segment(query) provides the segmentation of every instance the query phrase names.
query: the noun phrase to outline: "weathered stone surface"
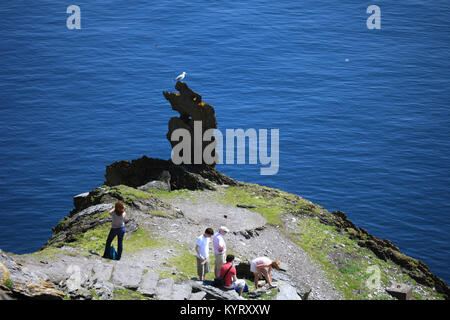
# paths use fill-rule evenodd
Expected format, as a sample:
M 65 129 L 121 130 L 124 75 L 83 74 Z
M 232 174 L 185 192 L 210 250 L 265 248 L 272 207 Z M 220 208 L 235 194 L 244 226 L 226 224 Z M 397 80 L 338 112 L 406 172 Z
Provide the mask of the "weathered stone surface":
M 245 298 L 239 296 L 237 292 L 234 290 L 223 290 L 219 288 L 214 287 L 210 285 L 204 285 L 201 283 L 193 281 L 191 281 L 191 284 L 194 292 L 197 292 L 202 291 L 206 293 L 205 299 L 207 300 L 211 299 L 226 300 L 245 300 Z
M 138 189 L 143 191 L 156 190 L 170 191 L 170 184 L 169 184 L 165 182 L 154 180 L 156 181 L 151 181 L 137 188 Z
M 174 285 L 174 281 L 171 277 L 166 279 L 162 279 L 158 281 L 156 288 L 156 297 L 160 300 L 169 300 L 171 299 Z
M 183 283 L 179 284 L 174 284 L 173 288 L 173 292 L 171 298 L 171 300 L 189 300 L 192 290 L 192 286 L 188 283 Z
M 257 288 L 259 289 L 249 291 L 248 294 L 249 298 L 254 299 L 260 297 L 261 295 L 269 293 L 269 290 L 267 290 L 263 288 Z
M 407 285 L 405 284 L 393 283 L 390 288 L 386 288 L 386 291 L 391 295 L 395 297 L 400 300 L 411 300 L 412 298 L 412 290 L 413 290 L 412 286 Z
M 68 294 L 69 295 L 71 299 L 78 300 L 91 300 L 93 299 L 93 295 L 92 294 L 88 289 L 81 287 L 79 287 L 79 288 L 75 290 L 71 290 Z
M 198 291 L 200 292 L 192 293 L 191 294 L 191 295 L 189 299 L 190 300 L 203 300 L 205 298 L 206 294 L 206 292 L 202 291 Z
M 289 268 L 287 264 L 283 262 L 280 262 L 280 271 L 284 272 L 288 272 L 289 270 Z
M 296 289 L 292 286 L 289 284 L 285 282 L 279 282 L 278 284 L 278 288 L 279 292 L 275 298 L 277 300 L 302 300 L 300 296 L 297 293 Z
M 95 282 L 90 288 L 94 289 L 100 300 L 108 300 L 113 299 L 114 286 L 112 283 L 108 282 Z
M 129 289 L 134 290 L 138 289 L 141 281 L 143 271 L 144 267 L 137 265 L 126 264 L 128 263 L 117 262 L 114 268 L 112 277 L 112 281 L 115 285 L 123 287 Z
M 93 266 L 93 273 L 92 280 L 97 282 L 102 283 L 110 281 L 112 275 L 113 265 L 99 262 Z
M 138 291 L 139 292 L 146 296 L 153 297 L 156 293 L 156 288 L 159 278 L 159 277 L 158 273 L 148 272 L 142 276 L 142 278 Z
M 0 291 L 2 291 L 10 297 L 21 299 L 55 299 L 60 300 L 64 298 L 65 294 L 53 285 L 43 280 L 25 266 L 19 264 L 4 252 L 0 249 Z

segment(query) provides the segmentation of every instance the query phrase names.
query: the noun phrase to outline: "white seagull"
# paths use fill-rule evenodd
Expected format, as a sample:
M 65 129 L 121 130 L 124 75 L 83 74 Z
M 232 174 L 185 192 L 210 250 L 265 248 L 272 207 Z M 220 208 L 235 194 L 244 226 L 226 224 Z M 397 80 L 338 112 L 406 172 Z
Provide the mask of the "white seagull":
M 186 76 L 186 72 L 183 72 L 183 73 L 177 76 L 174 80 L 178 81 L 182 81 L 185 77 Z

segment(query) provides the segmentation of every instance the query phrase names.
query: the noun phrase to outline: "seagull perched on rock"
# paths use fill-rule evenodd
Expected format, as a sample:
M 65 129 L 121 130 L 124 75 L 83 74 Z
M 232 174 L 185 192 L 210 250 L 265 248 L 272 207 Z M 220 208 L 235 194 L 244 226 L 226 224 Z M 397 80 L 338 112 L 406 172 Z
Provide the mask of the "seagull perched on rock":
M 186 72 L 183 72 L 183 73 L 177 76 L 174 80 L 178 81 L 182 81 L 185 77 L 186 76 Z

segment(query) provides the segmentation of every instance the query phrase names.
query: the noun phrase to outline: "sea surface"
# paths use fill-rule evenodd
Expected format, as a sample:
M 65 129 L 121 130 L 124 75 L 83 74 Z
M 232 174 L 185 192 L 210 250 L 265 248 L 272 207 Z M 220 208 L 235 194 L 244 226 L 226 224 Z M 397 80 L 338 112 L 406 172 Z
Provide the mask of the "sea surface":
M 354 223 L 378 237 L 391 239 L 405 253 L 423 261 L 439 276 L 450 282 L 450 262 L 450 106 L 449 1 L 305 1 L 80 1 L 14 1 L 0 2 L 0 249 L 16 253 L 28 253 L 39 249 L 51 235 L 51 228 L 73 208 L 72 197 L 102 185 L 106 166 L 115 161 L 136 159 L 144 156 L 170 159 L 170 145 L 165 136 L 169 117 L 177 116 L 163 96 L 161 91 L 174 89 L 174 76 L 187 71 L 185 82 L 215 108 L 219 129 L 279 129 L 279 172 L 271 176 L 260 176 L 261 165 L 219 165 L 217 169 L 236 179 L 274 187 L 300 195 L 329 209 L 344 211 Z M 368 5 L 377 4 L 381 10 L 381 30 L 369 30 L 366 25 Z M 66 23 L 68 6 L 74 4 L 81 8 L 81 29 L 68 30 Z

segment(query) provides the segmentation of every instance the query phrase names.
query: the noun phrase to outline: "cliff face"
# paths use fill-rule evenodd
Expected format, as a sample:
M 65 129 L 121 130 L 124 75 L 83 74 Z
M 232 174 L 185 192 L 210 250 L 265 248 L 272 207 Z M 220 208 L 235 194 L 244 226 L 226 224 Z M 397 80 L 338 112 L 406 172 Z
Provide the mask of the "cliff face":
M 210 168 L 204 176 L 180 168 L 172 170 L 168 162 L 144 157 L 124 166 L 114 166 L 114 177 L 125 177 L 115 183 L 133 182 L 133 186 L 122 184 L 101 187 L 74 197 L 74 209 L 53 228 L 53 235 L 40 251 L 29 255 L 0 254 L 3 269 L 1 289 L 11 298 L 103 299 L 240 299 L 237 295 L 219 290 L 195 281 L 196 271 L 193 247 L 196 237 L 203 233 L 206 227 L 216 228 L 225 224 L 231 231 L 226 237 L 228 251 L 239 259 L 238 278 L 246 278 L 251 290 L 244 298 L 284 299 L 287 291 L 297 293 L 288 297 L 295 299 L 395 299 L 385 291 L 394 284 L 399 283 L 409 286 L 415 299 L 447 299 L 449 292 L 447 284 L 432 273 L 425 264 L 403 254 L 389 240 L 376 238 L 352 223 L 343 212 L 331 212 L 298 196 L 276 189 L 235 181 Z M 114 261 L 101 258 L 111 221 L 108 212 L 116 200 L 124 201 L 129 218 L 122 261 Z M 160 190 L 141 190 L 134 188 L 149 181 L 133 179 L 142 170 L 143 174 L 160 170 L 159 164 L 170 170 L 173 181 L 183 181 L 191 173 L 197 182 L 192 189 Z M 270 290 L 266 286 L 255 291 L 247 261 L 263 254 L 282 262 L 283 270 L 274 272 L 273 277 L 279 288 Z M 371 285 L 374 267 L 378 268 L 380 277 Z M 216 177 L 216 183 L 204 177 Z M 214 278 L 211 272 L 206 279 Z

